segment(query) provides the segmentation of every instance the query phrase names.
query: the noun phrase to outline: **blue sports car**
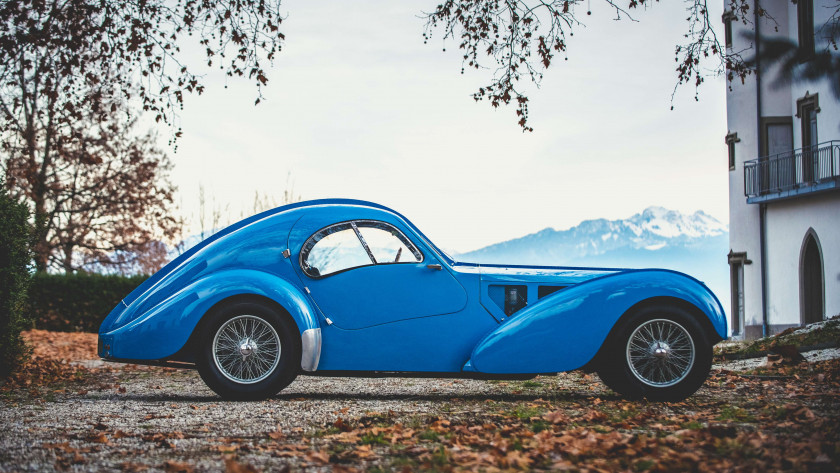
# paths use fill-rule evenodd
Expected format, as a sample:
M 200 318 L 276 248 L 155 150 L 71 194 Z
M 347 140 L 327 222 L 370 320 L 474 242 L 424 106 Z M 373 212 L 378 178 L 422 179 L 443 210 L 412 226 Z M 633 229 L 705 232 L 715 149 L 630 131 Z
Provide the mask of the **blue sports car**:
M 128 295 L 105 319 L 99 330 L 99 356 L 109 361 L 196 368 L 207 385 L 225 399 L 252 400 L 273 396 L 301 374 L 328 376 L 418 376 L 519 379 L 577 369 L 597 372 L 607 386 L 626 397 L 670 401 L 687 398 L 702 385 L 710 370 L 713 345 L 728 335 L 722 305 L 702 282 L 674 271 L 475 264 L 455 261 L 431 242 L 408 219 L 387 207 L 364 201 L 330 199 L 296 203 L 264 212 L 225 228 L 178 257 Z

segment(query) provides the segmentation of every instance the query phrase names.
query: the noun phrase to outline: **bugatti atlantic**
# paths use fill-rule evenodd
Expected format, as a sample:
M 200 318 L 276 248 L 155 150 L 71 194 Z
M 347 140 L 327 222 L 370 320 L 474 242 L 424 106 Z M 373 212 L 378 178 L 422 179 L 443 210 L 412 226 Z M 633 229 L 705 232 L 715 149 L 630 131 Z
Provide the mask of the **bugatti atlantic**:
M 713 345 L 727 336 L 726 320 L 720 302 L 702 282 L 684 274 L 667 270 L 498 265 L 455 261 L 433 243 L 405 217 L 384 206 L 362 201 L 330 199 L 297 203 L 266 211 L 225 228 L 175 259 L 122 300 L 103 321 L 99 334 L 99 356 L 109 361 L 196 368 L 207 385 L 223 398 L 239 400 L 263 399 L 279 392 L 300 374 L 328 376 L 424 376 L 478 378 L 524 378 L 579 369 L 596 372 L 606 385 L 625 397 L 667 401 L 680 400 L 696 392 L 710 372 Z

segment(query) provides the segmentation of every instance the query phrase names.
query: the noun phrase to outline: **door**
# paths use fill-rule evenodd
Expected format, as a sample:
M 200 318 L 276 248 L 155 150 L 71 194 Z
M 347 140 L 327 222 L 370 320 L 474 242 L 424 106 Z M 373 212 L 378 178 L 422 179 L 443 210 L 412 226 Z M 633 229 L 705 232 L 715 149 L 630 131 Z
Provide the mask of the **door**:
M 467 299 L 465 290 L 459 283 L 430 251 L 423 252 L 393 224 L 374 220 L 355 220 L 336 223 L 316 231 L 303 244 L 298 258 L 293 262 L 302 282 L 310 290 L 310 296 L 327 319 L 341 329 L 361 329 L 403 320 L 447 314 L 460 311 L 465 307 Z
M 817 147 L 818 143 L 817 128 L 816 104 L 810 103 L 802 106 L 801 114 L 802 132 L 802 143 L 803 147 L 802 156 L 803 182 L 807 183 L 819 180 L 817 159 L 818 157 Z
M 789 122 L 785 123 L 766 123 L 767 155 L 770 159 L 769 164 L 769 188 L 782 190 L 793 186 L 795 169 L 793 146 L 793 136 L 792 123 Z
M 817 241 L 813 234 L 809 233 L 804 244 L 801 258 L 800 279 L 801 319 L 803 325 L 821 321 L 824 317 L 823 302 L 823 273 L 821 252 Z
M 732 319 L 732 336 L 743 336 L 744 318 L 744 267 L 741 261 L 731 262 L 731 299 L 732 307 L 731 311 Z

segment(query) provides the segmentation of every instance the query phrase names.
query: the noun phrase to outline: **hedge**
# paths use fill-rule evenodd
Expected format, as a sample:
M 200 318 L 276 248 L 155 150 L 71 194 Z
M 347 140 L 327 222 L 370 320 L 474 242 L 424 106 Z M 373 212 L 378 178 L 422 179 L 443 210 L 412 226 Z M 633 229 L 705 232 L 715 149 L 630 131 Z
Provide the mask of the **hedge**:
M 38 329 L 61 331 L 97 332 L 101 323 L 107 315 L 120 301 L 145 280 L 147 276 L 125 276 L 82 273 L 72 274 L 47 274 L 39 273 L 33 277 L 30 289 L 29 311 Z
M 11 199 L 6 192 L 5 184 L 0 179 L 0 380 L 4 379 L 22 363 L 27 354 L 27 348 L 20 335 L 21 331 L 29 326 L 29 321 L 25 310 L 26 292 L 30 277 L 28 265 L 31 260 L 31 231 L 28 224 L 29 212 L 26 206 Z

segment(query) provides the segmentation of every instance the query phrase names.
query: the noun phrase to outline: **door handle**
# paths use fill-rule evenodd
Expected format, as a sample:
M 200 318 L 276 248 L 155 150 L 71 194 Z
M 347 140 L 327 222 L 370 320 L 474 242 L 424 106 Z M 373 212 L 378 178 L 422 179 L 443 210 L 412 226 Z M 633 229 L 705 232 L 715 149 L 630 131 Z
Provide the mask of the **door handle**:
M 439 264 L 429 264 L 428 263 L 427 268 L 435 270 L 442 270 L 442 266 Z

